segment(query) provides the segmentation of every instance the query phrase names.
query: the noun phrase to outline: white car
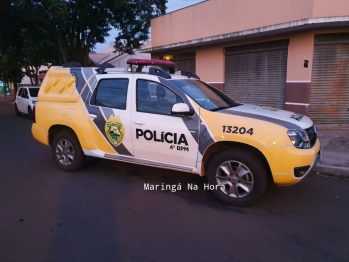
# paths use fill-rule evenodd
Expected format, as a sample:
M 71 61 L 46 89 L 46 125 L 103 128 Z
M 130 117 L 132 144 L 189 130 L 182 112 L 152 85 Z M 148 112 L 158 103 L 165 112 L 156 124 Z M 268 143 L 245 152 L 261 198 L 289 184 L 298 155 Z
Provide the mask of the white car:
M 34 105 L 37 101 L 37 97 L 40 86 L 24 86 L 19 88 L 16 95 L 15 104 L 15 112 L 16 116 L 20 116 L 22 113 L 27 114 L 32 120 L 33 113 L 33 109 Z

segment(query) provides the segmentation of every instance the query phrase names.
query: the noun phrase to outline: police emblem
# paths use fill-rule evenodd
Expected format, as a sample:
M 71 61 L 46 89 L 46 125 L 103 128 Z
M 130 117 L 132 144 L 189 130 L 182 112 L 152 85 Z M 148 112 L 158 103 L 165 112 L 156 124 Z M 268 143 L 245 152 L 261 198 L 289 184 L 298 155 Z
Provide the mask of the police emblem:
M 111 115 L 105 124 L 105 133 L 107 137 L 111 144 L 117 147 L 118 146 L 121 144 L 124 138 L 125 131 L 120 118 L 119 116 Z
M 289 117 L 298 121 L 300 121 L 303 117 L 303 115 L 295 114 L 293 114 Z

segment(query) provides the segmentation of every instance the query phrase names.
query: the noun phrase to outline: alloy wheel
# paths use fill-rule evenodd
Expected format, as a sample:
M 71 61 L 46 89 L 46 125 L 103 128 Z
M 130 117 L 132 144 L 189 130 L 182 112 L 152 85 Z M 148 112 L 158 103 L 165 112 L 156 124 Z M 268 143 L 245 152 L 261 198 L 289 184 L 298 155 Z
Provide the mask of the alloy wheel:
M 56 156 L 60 163 L 64 165 L 69 165 L 73 162 L 75 157 L 75 153 L 74 149 L 72 145 L 69 141 L 65 139 L 62 139 L 57 142 L 55 153 L 56 151 Z
M 237 161 L 226 161 L 220 165 L 217 169 L 216 173 L 216 177 L 217 185 L 221 186 L 221 190 L 230 197 L 237 198 L 241 198 L 247 196 L 251 192 L 254 185 L 254 180 L 253 175 L 249 168 L 241 162 Z

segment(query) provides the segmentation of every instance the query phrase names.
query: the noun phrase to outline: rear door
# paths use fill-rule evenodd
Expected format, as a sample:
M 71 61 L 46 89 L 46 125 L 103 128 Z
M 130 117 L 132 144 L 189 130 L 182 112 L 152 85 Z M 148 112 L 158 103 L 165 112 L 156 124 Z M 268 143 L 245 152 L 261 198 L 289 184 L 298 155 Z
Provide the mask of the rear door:
M 92 130 L 93 139 L 99 149 L 104 152 L 104 157 L 114 158 L 115 155 L 133 156 L 133 151 L 130 120 L 130 110 L 131 106 L 130 101 L 131 94 L 130 85 L 132 79 L 132 75 L 127 75 L 113 76 L 107 74 L 96 76 L 97 83 L 87 106 L 89 116 L 93 123 Z

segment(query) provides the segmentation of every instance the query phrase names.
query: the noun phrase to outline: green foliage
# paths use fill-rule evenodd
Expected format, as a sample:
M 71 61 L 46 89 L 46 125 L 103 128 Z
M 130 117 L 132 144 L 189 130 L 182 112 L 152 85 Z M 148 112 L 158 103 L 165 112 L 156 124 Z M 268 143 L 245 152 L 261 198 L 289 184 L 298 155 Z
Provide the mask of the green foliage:
M 116 51 L 133 54 L 133 50 L 139 47 L 141 42 L 149 38 L 150 19 L 165 13 L 167 0 L 0 0 L 0 7 L 1 14 L 0 19 L 1 28 L 0 33 L 0 79 L 12 82 L 20 82 L 23 76 L 21 69 L 26 67 L 27 73 L 32 73 L 37 82 L 38 67 L 42 65 L 60 64 L 75 60 L 84 66 L 88 65 L 88 56 L 91 49 L 98 43 L 103 43 L 109 32 L 112 28 L 116 28 L 120 34 L 116 37 Z
M 115 48 L 117 52 L 123 53 L 127 53 L 132 54 L 135 49 L 139 48 L 143 41 L 148 39 L 149 33 L 150 23 L 150 19 L 164 14 L 165 12 L 167 0 L 154 0 L 144 1 L 133 0 L 129 1 L 118 1 L 121 3 L 118 7 L 119 11 L 115 17 L 115 22 L 114 26 L 120 30 L 120 32 L 116 38 Z
M 1 26 L 0 35 L 0 80 L 4 82 L 10 82 L 19 83 L 23 77 L 21 69 L 23 65 L 23 60 L 24 60 L 22 52 L 22 39 L 19 38 L 18 33 L 22 26 L 21 21 L 17 19 L 20 10 L 15 6 L 11 4 L 10 0 L 2 0 L 0 4 L 0 8 L 1 12 L 0 21 Z
M 45 25 L 51 34 L 50 38 L 54 41 L 57 49 L 59 51 L 62 62 L 76 61 L 85 66 L 88 64 L 88 56 L 91 49 L 98 43 L 103 43 L 112 28 L 116 28 L 120 33 L 116 40 L 118 44 L 118 51 L 132 53 L 131 49 L 139 47 L 140 41 L 148 39 L 149 35 L 150 19 L 157 16 L 165 13 L 165 5 L 168 0 L 42 0 L 38 1 L 34 0 L 16 0 L 22 3 L 24 8 L 35 12 L 32 19 L 40 20 L 41 26 Z M 119 47 L 121 42 L 123 48 Z
M 23 67 L 25 69 L 30 77 L 34 79 L 33 84 L 38 85 L 37 72 L 41 65 L 47 65 L 50 63 L 57 63 L 59 60 L 54 42 L 49 38 L 49 32 L 44 26 L 40 26 L 40 21 L 32 18 L 35 10 L 25 10 L 19 1 L 5 1 L 0 6 L 3 14 L 0 19 L 2 25 L 4 25 L 0 33 L 0 79 L 7 82 L 20 83 L 24 75 L 22 71 Z

